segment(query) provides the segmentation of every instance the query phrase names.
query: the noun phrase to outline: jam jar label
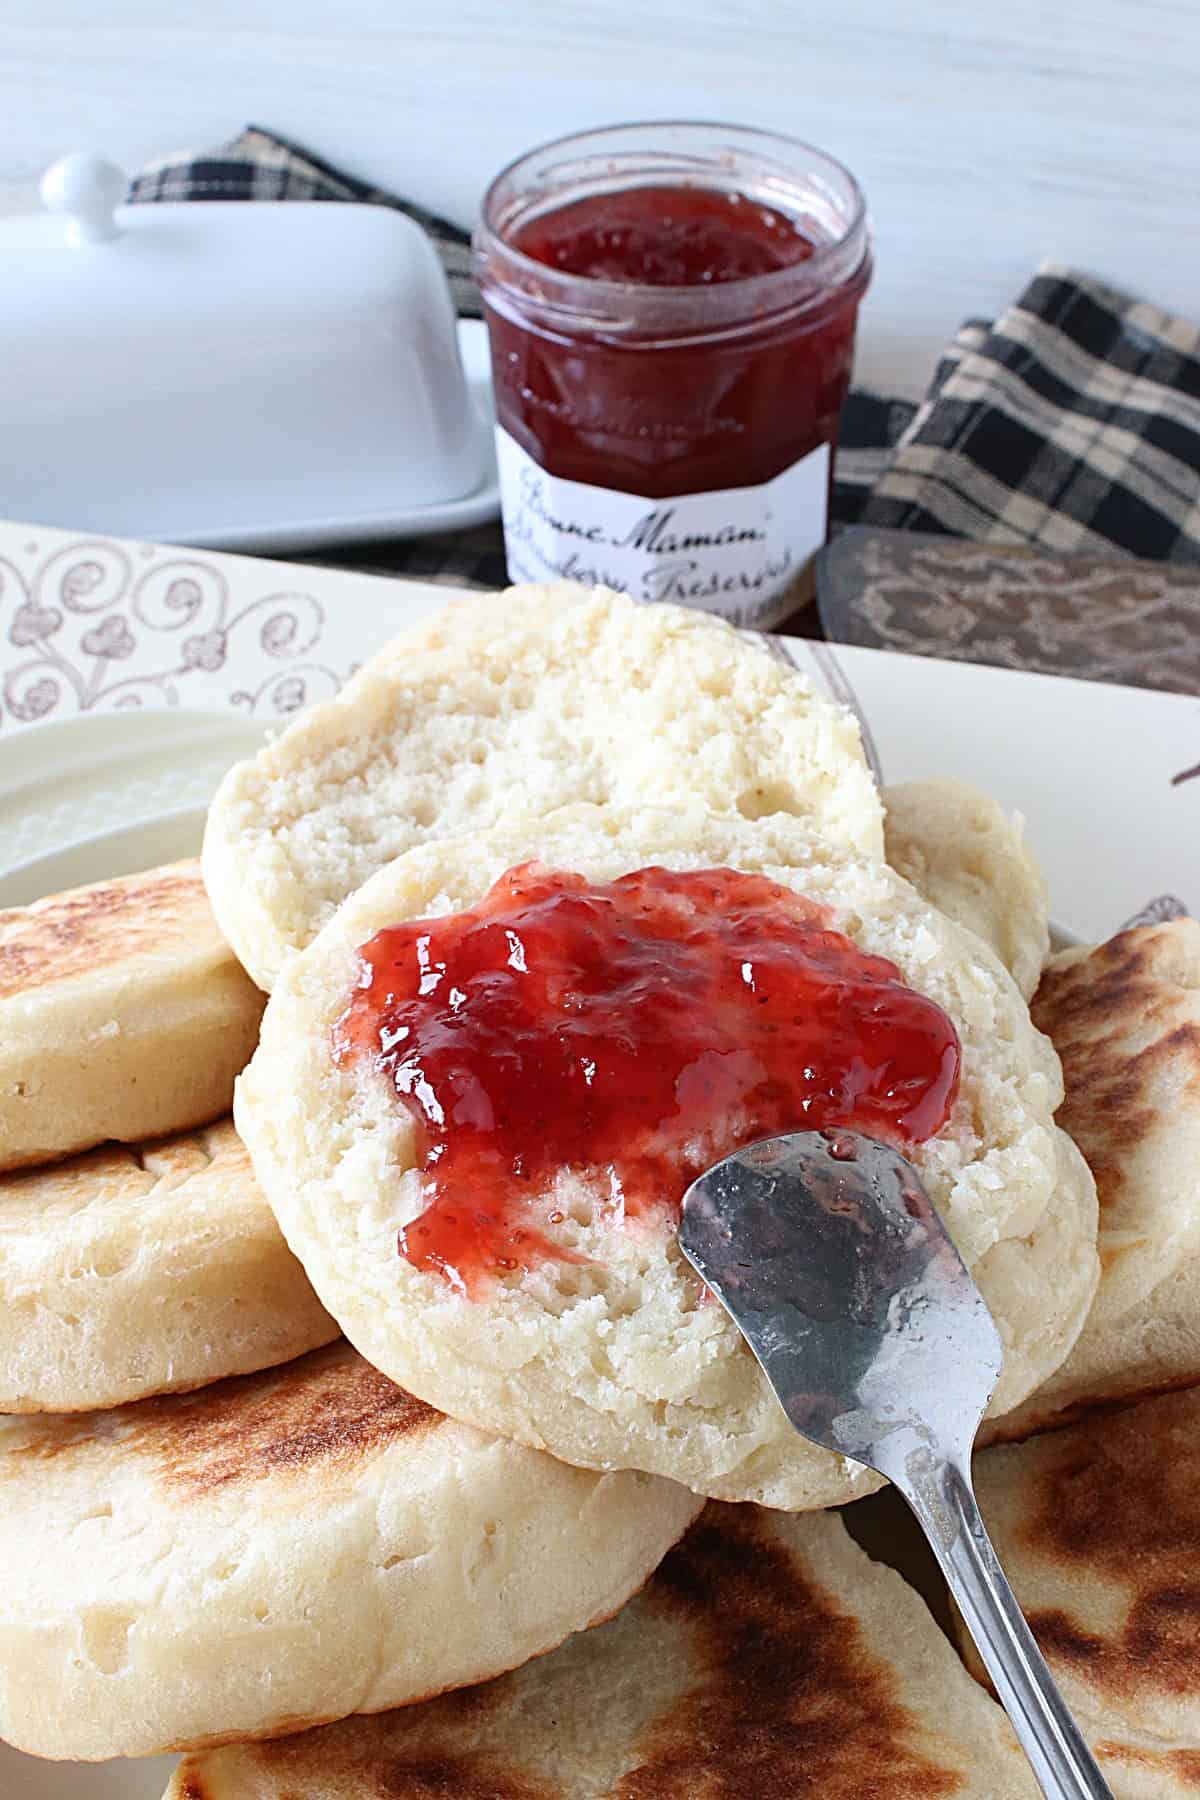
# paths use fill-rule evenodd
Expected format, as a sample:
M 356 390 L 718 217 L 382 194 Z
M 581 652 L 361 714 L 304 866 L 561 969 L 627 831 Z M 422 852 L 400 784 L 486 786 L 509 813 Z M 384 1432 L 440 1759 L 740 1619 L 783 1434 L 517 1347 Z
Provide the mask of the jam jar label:
M 551 476 L 500 426 L 496 433 L 507 563 L 511 581 L 539 581 L 564 578 L 625 591 L 643 602 L 668 601 L 715 613 L 740 626 L 767 628 L 785 618 L 802 601 L 798 580 L 826 536 L 830 446 L 824 442 L 766 484 L 665 498 L 650 498 Z

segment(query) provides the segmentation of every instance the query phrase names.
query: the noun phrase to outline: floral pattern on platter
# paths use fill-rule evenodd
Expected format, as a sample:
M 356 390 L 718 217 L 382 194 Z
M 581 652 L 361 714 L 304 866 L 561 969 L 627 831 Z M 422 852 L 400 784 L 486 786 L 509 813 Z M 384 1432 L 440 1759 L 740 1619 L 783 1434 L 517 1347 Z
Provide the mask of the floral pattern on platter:
M 26 559 L 0 555 L 0 731 L 84 712 L 195 705 L 231 705 L 253 716 L 279 717 L 335 692 L 348 671 L 334 669 L 320 654 L 327 613 L 318 598 L 300 589 L 279 589 L 233 598 L 228 568 L 187 552 L 92 539 L 63 542 L 60 537 Z M 264 583 L 279 577 L 278 566 L 263 565 Z

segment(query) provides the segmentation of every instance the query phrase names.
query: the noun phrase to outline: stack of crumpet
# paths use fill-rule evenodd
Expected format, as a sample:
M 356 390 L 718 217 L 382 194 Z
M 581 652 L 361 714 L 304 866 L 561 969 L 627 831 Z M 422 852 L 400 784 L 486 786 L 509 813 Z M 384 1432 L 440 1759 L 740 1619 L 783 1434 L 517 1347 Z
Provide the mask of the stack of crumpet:
M 879 792 L 853 719 L 759 640 L 699 613 L 559 583 L 463 599 L 387 646 L 343 688 L 229 773 L 211 808 L 202 862 L 62 895 L 0 919 L 0 1737 L 34 1756 L 87 1760 L 183 1751 L 170 1800 L 637 1800 L 821 1794 L 1033 1800 L 1037 1790 L 1006 1721 L 909 1579 L 861 1548 L 877 1478 L 794 1434 L 739 1334 L 681 1257 L 675 1234 L 682 1188 L 711 1161 L 773 1129 L 870 1119 L 910 1154 L 1001 1329 L 1006 1361 L 984 1431 L 1007 1438 L 1184 1374 L 1191 1253 L 1181 1198 L 1168 1229 L 1140 1163 L 1101 1269 L 1096 1185 L 1125 1180 L 1120 1071 L 1191 1018 L 1161 954 L 1109 1042 L 1103 948 L 1050 962 L 1044 884 L 1018 829 L 988 798 L 947 778 Z M 1186 1708 L 1141 1708 L 1131 1736 L 1111 1695 L 1084 1720 L 1146 1755 L 1185 1753 Z M 1138 1762 L 1111 1777 L 1130 1796 L 1186 1793 L 1175 1763 Z M 934 1073 L 904 1062 L 912 1019 L 943 1047 Z M 1091 1109 L 1091 1035 L 1105 1040 L 1107 1100 Z M 1025 1482 L 1026 1466 L 996 1460 L 997 1481 Z M 1148 1326 L 1166 1296 L 1182 1324 Z

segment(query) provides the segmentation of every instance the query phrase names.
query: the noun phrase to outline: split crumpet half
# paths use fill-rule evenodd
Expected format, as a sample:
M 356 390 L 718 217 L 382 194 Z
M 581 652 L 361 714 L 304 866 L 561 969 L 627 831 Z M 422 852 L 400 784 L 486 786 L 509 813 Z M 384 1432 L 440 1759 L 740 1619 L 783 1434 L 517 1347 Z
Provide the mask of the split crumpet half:
M 1012 1446 L 989 1449 L 974 1460 L 980 1507 L 1017 1596 L 1062 1692 L 1119 1800 L 1167 1800 L 1200 1794 L 1200 1388 L 1148 1400 Z M 967 1664 L 983 1679 L 976 1651 L 959 1628 Z
M 0 1431 L 0 1737 L 42 1757 L 91 1760 L 145 1754 L 298 1730 L 353 1713 L 393 1707 L 500 1674 L 614 1612 L 636 1591 L 699 1510 L 687 1490 L 635 1474 L 590 1475 L 443 1417 L 387 1381 L 341 1342 L 275 1371 L 97 1414 L 3 1422 Z
M 133 1147 L 110 1145 L 44 1168 L 0 1175 L 0 1413 L 77 1411 L 113 1406 L 149 1395 L 186 1389 L 287 1361 L 340 1335 L 281 1236 L 230 1119 L 208 1127 Z
M 1023 837 L 1020 820 L 1009 817 L 995 800 L 978 788 L 952 779 L 933 779 L 897 785 L 884 790 L 886 858 L 936 908 L 989 943 L 1028 1000 L 1036 987 L 1049 950 L 1048 902 L 1044 877 Z
M 203 855 L 206 882 L 222 928 L 259 986 L 270 989 L 288 958 L 309 944 L 343 899 L 394 856 L 422 842 L 579 802 L 676 805 L 690 800 L 731 816 L 793 815 L 833 842 L 877 853 L 882 850 L 882 812 L 852 713 L 815 693 L 804 677 L 772 656 L 766 645 L 703 613 L 669 605 L 640 606 L 624 595 L 564 582 L 468 596 L 390 643 L 330 701 L 307 712 L 269 745 L 228 774 L 211 807 Z
M 1183 919 L 1129 929 L 1094 949 L 1071 949 L 1050 960 L 1033 1004 L 1033 1017 L 1055 1044 L 1063 1064 L 1066 1098 L 1059 1117 L 1091 1165 L 1099 1194 L 1101 1281 L 1085 1326 L 1070 1356 L 1043 1387 L 997 1429 L 1000 1436 L 1022 1435 L 1098 1405 L 1200 1381 L 1200 921 Z
M 165 1800 L 431 1800 L 434 1795 L 478 1796 L 480 1800 L 762 1800 L 812 1794 L 827 1800 L 932 1800 L 1036 1800 L 1038 1790 L 1001 1710 L 972 1682 L 921 1601 L 899 1576 L 868 1559 L 833 1515 L 794 1518 L 713 1503 L 620 1616 L 497 1682 L 418 1706 L 258 1745 L 239 1745 L 184 1760 Z
M 0 914 L 0 1171 L 50 1161 L 110 1140 L 133 1142 L 207 1123 L 229 1110 L 235 1077 L 254 1048 L 263 1001 L 216 926 L 197 862 L 191 861 L 65 892 Z
M 535 856 L 543 867 L 603 884 L 652 865 L 674 871 L 729 869 L 764 875 L 782 919 L 809 918 L 815 902 L 831 930 L 897 966 L 903 983 L 944 1010 L 962 1042 L 961 1081 L 946 1125 L 910 1152 L 1003 1332 L 1006 1360 L 993 1408 L 1012 1408 L 1062 1362 L 1078 1334 L 1097 1282 L 1095 1190 L 1083 1160 L 1052 1118 L 1062 1093 L 1058 1061 L 1009 976 L 985 945 L 937 913 L 884 863 L 831 852 L 797 821 L 573 807 L 546 819 L 425 845 L 392 863 L 343 906 L 313 945 L 290 965 L 268 1004 L 259 1050 L 239 1082 L 234 1114 L 270 1203 L 325 1306 L 370 1361 L 441 1410 L 591 1468 L 638 1467 L 685 1483 L 700 1493 L 800 1510 L 842 1503 L 878 1484 L 864 1469 L 803 1442 L 791 1428 L 741 1336 L 683 1259 L 674 1233 L 684 1176 L 637 1218 L 626 1218 L 601 1164 L 560 1166 L 526 1194 L 531 1241 L 544 1250 L 468 1289 L 398 1253 L 398 1240 L 427 1210 L 414 1115 L 372 1056 L 339 1057 L 339 1023 L 364 979 L 360 948 L 384 927 L 473 908 L 505 872 Z M 762 1121 L 735 1098 L 712 1106 L 688 1153 L 696 1168 L 763 1133 Z M 469 1167 L 453 1196 L 469 1229 L 476 1213 L 475 1180 Z M 740 1067 L 736 1046 L 729 1063 L 697 1064 L 693 1080 L 720 1084 Z M 460 990 L 452 972 L 444 1017 L 452 1037 Z M 578 1004 L 571 980 L 560 997 L 565 1020 Z M 499 1041 L 488 1051 L 498 1072 L 508 1052 Z

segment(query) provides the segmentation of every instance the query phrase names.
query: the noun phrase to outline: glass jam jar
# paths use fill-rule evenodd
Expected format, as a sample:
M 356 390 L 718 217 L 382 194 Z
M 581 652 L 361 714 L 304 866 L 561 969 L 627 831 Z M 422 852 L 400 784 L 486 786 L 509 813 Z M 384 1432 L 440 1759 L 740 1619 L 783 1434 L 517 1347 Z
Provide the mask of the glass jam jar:
M 828 156 L 796 140 L 748 129 L 694 122 L 619 126 L 564 138 L 528 153 L 500 173 L 486 193 L 474 251 L 491 343 L 505 536 L 510 576 L 518 581 L 569 578 L 626 589 L 642 600 L 676 600 L 759 628 L 777 622 L 798 605 L 806 567 L 826 536 L 833 447 L 851 370 L 858 305 L 872 273 L 865 203 L 854 177 Z

